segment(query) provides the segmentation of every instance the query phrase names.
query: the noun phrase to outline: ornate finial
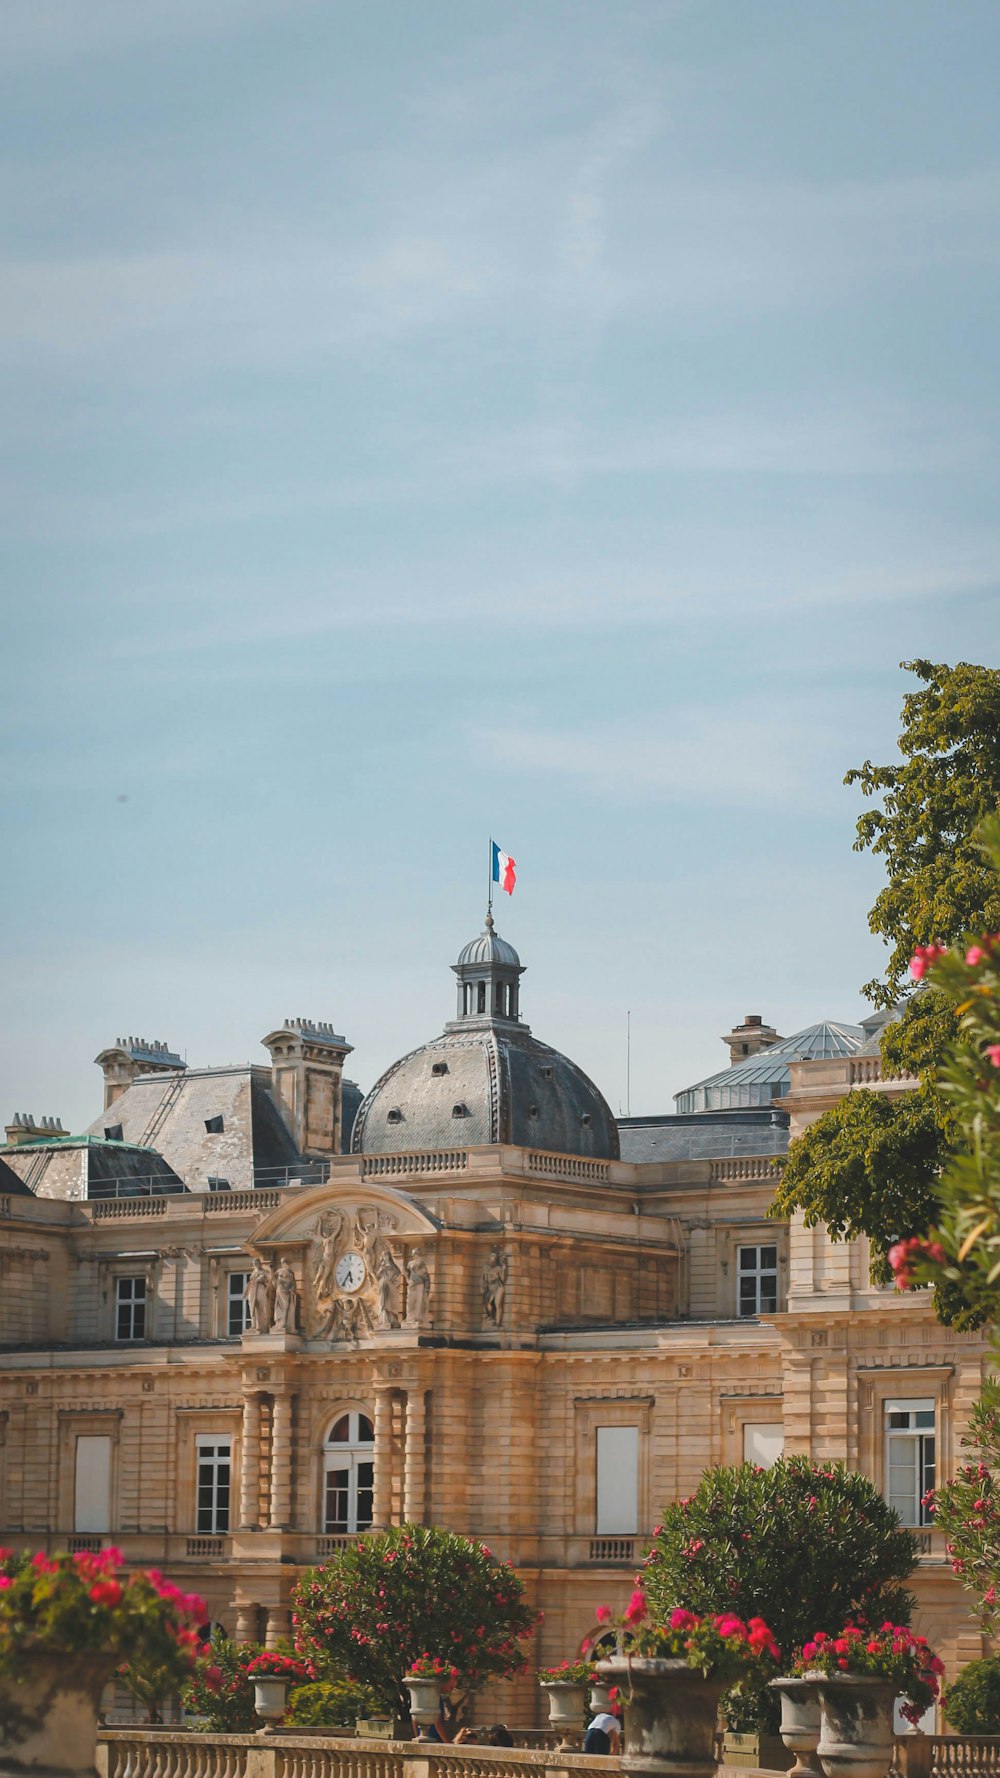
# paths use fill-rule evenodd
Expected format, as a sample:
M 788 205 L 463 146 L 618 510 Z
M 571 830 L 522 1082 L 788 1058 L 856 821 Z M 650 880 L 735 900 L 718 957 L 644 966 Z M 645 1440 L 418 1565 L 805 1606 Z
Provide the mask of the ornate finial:
M 486 930 L 492 933 L 494 929 L 494 923 L 491 909 L 489 907 L 488 909 L 485 922 Z

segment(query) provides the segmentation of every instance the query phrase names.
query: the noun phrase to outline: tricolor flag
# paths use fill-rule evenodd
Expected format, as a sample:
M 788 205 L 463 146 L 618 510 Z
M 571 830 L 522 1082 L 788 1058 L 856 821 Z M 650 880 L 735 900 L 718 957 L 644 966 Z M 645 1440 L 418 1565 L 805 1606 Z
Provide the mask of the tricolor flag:
M 495 842 L 491 842 L 492 846 L 492 881 L 498 885 L 509 894 L 513 893 L 516 881 L 515 868 L 515 860 L 503 852 Z

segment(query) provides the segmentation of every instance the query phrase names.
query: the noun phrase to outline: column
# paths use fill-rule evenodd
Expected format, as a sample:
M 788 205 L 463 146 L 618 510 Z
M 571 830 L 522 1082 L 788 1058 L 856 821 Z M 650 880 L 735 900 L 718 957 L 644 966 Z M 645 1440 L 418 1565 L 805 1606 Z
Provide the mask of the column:
M 425 1452 L 426 1406 L 425 1391 L 421 1388 L 409 1388 L 406 1397 L 403 1518 L 408 1523 L 419 1524 L 423 1522 L 425 1507 Z
M 278 1607 L 268 1608 L 264 1644 L 265 1648 L 275 1650 L 280 1642 L 289 1640 L 291 1636 L 291 1618 L 289 1610 Z
M 288 1530 L 291 1518 L 292 1420 L 292 1396 L 287 1393 L 276 1393 L 273 1403 L 270 1504 L 269 1529 L 274 1530 Z
M 259 1614 L 259 1607 L 254 1603 L 243 1602 L 237 1601 L 236 1612 L 235 1641 L 241 1643 L 256 1641 L 257 1637 Z
M 243 1404 L 240 1497 L 240 1530 L 254 1530 L 259 1528 L 260 1444 L 260 1393 L 246 1393 Z
M 375 1388 L 374 1435 L 374 1447 L 373 1530 L 388 1529 L 390 1513 L 391 1489 L 392 1417 L 392 1390 L 384 1385 Z

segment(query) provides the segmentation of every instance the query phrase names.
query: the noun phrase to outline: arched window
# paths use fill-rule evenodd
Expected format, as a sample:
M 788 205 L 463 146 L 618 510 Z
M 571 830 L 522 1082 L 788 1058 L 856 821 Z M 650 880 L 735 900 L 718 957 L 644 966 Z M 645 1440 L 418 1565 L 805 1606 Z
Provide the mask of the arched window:
M 372 1523 L 374 1466 L 373 1459 L 374 1431 L 372 1421 L 363 1413 L 353 1410 L 339 1416 L 328 1433 L 323 1452 L 323 1529 L 325 1533 L 352 1533 L 367 1530 Z

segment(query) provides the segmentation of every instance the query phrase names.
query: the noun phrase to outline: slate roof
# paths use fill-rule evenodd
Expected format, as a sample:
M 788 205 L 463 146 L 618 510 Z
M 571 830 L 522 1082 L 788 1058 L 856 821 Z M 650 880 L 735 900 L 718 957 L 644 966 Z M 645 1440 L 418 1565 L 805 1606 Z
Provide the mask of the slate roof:
M 532 1036 L 528 1028 L 511 1021 L 494 1022 L 463 1030 L 452 1029 L 391 1065 L 362 1103 L 354 1127 L 353 1152 L 379 1153 L 511 1143 L 553 1152 L 603 1159 L 618 1157 L 618 1135 L 612 1112 L 596 1086 L 574 1062 Z
M 108 1127 L 121 1126 L 123 1140 L 155 1148 L 190 1190 L 206 1191 L 212 1178 L 226 1179 L 233 1191 L 251 1189 L 270 1173 L 276 1178 L 301 1164 L 293 1139 L 270 1095 L 270 1069 L 245 1064 L 240 1066 L 138 1076 L 89 1129 L 99 1135 Z M 207 1128 L 221 1120 L 222 1128 Z
M 29 1188 L 15 1171 L 8 1164 L 0 1155 L 0 1193 L 7 1195 L 32 1195 Z
M 183 1192 L 184 1185 L 155 1149 L 105 1140 L 92 1135 L 35 1141 L 7 1148 L 4 1153 L 7 1164 L 29 1192 L 38 1197 L 74 1201 L 115 1196 L 130 1196 L 151 1191 L 154 1195 Z
M 622 1160 L 635 1163 L 779 1155 L 787 1150 L 789 1115 L 775 1107 L 735 1110 L 617 1119 Z
M 674 1095 L 677 1113 L 701 1112 L 767 1105 L 790 1089 L 790 1062 L 852 1055 L 858 1052 L 864 1036 L 861 1026 L 825 1020 L 810 1026 Z

